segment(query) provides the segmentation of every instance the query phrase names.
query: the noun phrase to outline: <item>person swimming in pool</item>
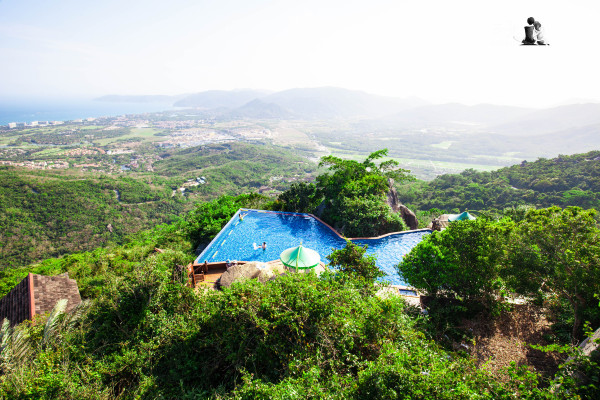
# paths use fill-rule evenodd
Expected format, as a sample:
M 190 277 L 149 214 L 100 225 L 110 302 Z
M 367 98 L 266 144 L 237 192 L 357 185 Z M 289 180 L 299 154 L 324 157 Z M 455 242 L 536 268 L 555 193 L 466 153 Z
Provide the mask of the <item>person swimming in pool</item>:
M 241 214 L 240 212 L 239 216 L 239 220 L 242 221 L 243 221 L 244 217 L 248 214 L 247 213 L 245 214 Z
M 261 245 L 256 245 L 256 243 L 253 243 L 253 246 L 255 250 L 260 249 L 266 250 L 267 246 L 266 242 L 262 242 L 264 243 Z

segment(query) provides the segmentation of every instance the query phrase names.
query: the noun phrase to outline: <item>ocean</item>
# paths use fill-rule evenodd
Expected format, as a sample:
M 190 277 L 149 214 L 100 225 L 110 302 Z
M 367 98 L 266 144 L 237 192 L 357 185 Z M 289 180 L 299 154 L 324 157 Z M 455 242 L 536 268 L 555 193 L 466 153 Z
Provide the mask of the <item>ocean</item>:
M 5 125 L 11 122 L 24 122 L 29 123 L 33 121 L 63 121 L 93 117 L 94 118 L 105 116 L 114 116 L 126 114 L 137 114 L 141 113 L 174 110 L 179 108 L 174 107 L 170 104 L 162 103 L 133 103 L 111 102 L 78 99 L 70 100 L 61 99 L 61 100 L 12 100 L 0 99 L 0 125 Z

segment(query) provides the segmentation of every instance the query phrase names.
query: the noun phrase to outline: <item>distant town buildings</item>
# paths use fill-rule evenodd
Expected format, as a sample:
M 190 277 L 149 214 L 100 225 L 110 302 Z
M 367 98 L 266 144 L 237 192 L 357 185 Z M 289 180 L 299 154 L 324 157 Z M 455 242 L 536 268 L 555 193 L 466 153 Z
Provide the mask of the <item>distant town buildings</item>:
M 9 129 L 21 128 L 32 127 L 44 126 L 55 125 L 60 125 L 64 124 L 64 121 L 33 121 L 29 123 L 21 122 L 10 122 L 5 126 Z

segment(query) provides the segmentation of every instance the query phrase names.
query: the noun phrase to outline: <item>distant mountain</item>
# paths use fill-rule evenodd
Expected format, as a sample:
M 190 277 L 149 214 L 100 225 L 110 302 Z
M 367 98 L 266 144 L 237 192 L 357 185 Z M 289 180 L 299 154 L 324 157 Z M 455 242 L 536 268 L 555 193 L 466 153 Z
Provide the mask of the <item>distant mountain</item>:
M 415 97 L 403 98 L 379 96 L 360 91 L 331 87 L 312 88 L 296 88 L 277 92 L 249 89 L 227 91 L 215 90 L 174 96 L 148 95 L 131 96 L 111 95 L 100 97 L 95 100 L 108 102 L 151 103 L 167 103 L 177 107 L 192 107 L 206 110 L 216 115 L 235 118 L 280 119 L 290 118 L 307 119 L 363 119 L 363 123 L 375 128 L 411 128 L 415 129 L 431 127 L 458 128 L 507 136 L 522 137 L 553 133 L 558 131 L 600 124 L 600 103 L 575 104 L 539 110 L 529 108 L 484 104 L 470 106 L 456 103 L 440 104 L 433 105 Z
M 173 104 L 175 107 L 193 107 L 211 109 L 223 107 L 232 109 L 240 107 L 249 102 L 255 99 L 263 97 L 269 93 L 269 91 L 245 89 L 243 90 L 234 90 L 230 91 L 220 90 L 214 90 L 188 95 Z
M 110 102 L 133 103 L 160 103 L 171 104 L 186 96 L 184 95 L 169 96 L 165 95 L 108 95 L 93 99 L 96 101 Z
M 322 87 L 318 88 L 303 88 L 291 89 L 271 94 L 260 99 L 265 102 L 275 104 L 302 118 L 343 118 L 384 116 L 401 110 L 428 104 L 424 100 L 416 98 L 405 99 L 373 95 L 364 92 L 331 87 Z
M 513 136 L 536 135 L 592 125 L 596 124 L 600 124 L 600 103 L 589 103 L 587 104 L 574 104 L 535 111 L 510 121 L 500 123 L 489 128 L 495 132 Z
M 255 99 L 247 103 L 241 107 L 235 109 L 225 115 L 235 118 L 260 119 L 284 119 L 295 118 L 294 114 L 274 103 L 267 103 L 259 99 Z
M 546 153 L 546 156 L 552 156 L 558 154 L 570 154 L 587 152 L 593 150 L 600 149 L 600 123 L 574 128 L 569 128 L 546 134 L 527 137 L 520 139 L 530 142 L 530 148 L 537 147 L 540 153 Z
M 516 107 L 485 104 L 471 106 L 455 103 L 447 103 L 449 104 L 427 105 L 423 106 L 401 111 L 393 115 L 386 117 L 383 122 L 401 127 L 423 127 L 436 125 L 453 126 L 486 126 L 492 124 L 496 124 L 532 113 L 532 109 Z

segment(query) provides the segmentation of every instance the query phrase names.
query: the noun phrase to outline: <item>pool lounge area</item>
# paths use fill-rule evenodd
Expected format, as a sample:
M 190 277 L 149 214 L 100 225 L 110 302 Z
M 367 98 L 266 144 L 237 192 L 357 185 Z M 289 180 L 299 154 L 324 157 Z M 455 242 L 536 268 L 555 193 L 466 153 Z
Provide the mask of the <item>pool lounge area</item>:
M 196 259 L 194 264 L 225 262 L 227 260 L 267 262 L 279 259 L 280 254 L 286 249 L 297 246 L 301 244 L 320 253 L 322 263 L 327 263 L 326 256 L 336 249 L 345 247 L 345 240 L 329 226 L 311 214 L 281 212 L 249 209 L 240 209 L 236 213 L 219 233 Z M 374 238 L 350 239 L 360 245 L 368 245 L 367 253 L 377 257 L 376 265 L 387 275 L 381 281 L 388 281 L 394 285 L 404 285 L 394 268 L 408 252 L 422 240 L 424 236 L 432 232 L 428 229 L 393 233 Z M 259 247 L 266 241 L 266 248 Z

